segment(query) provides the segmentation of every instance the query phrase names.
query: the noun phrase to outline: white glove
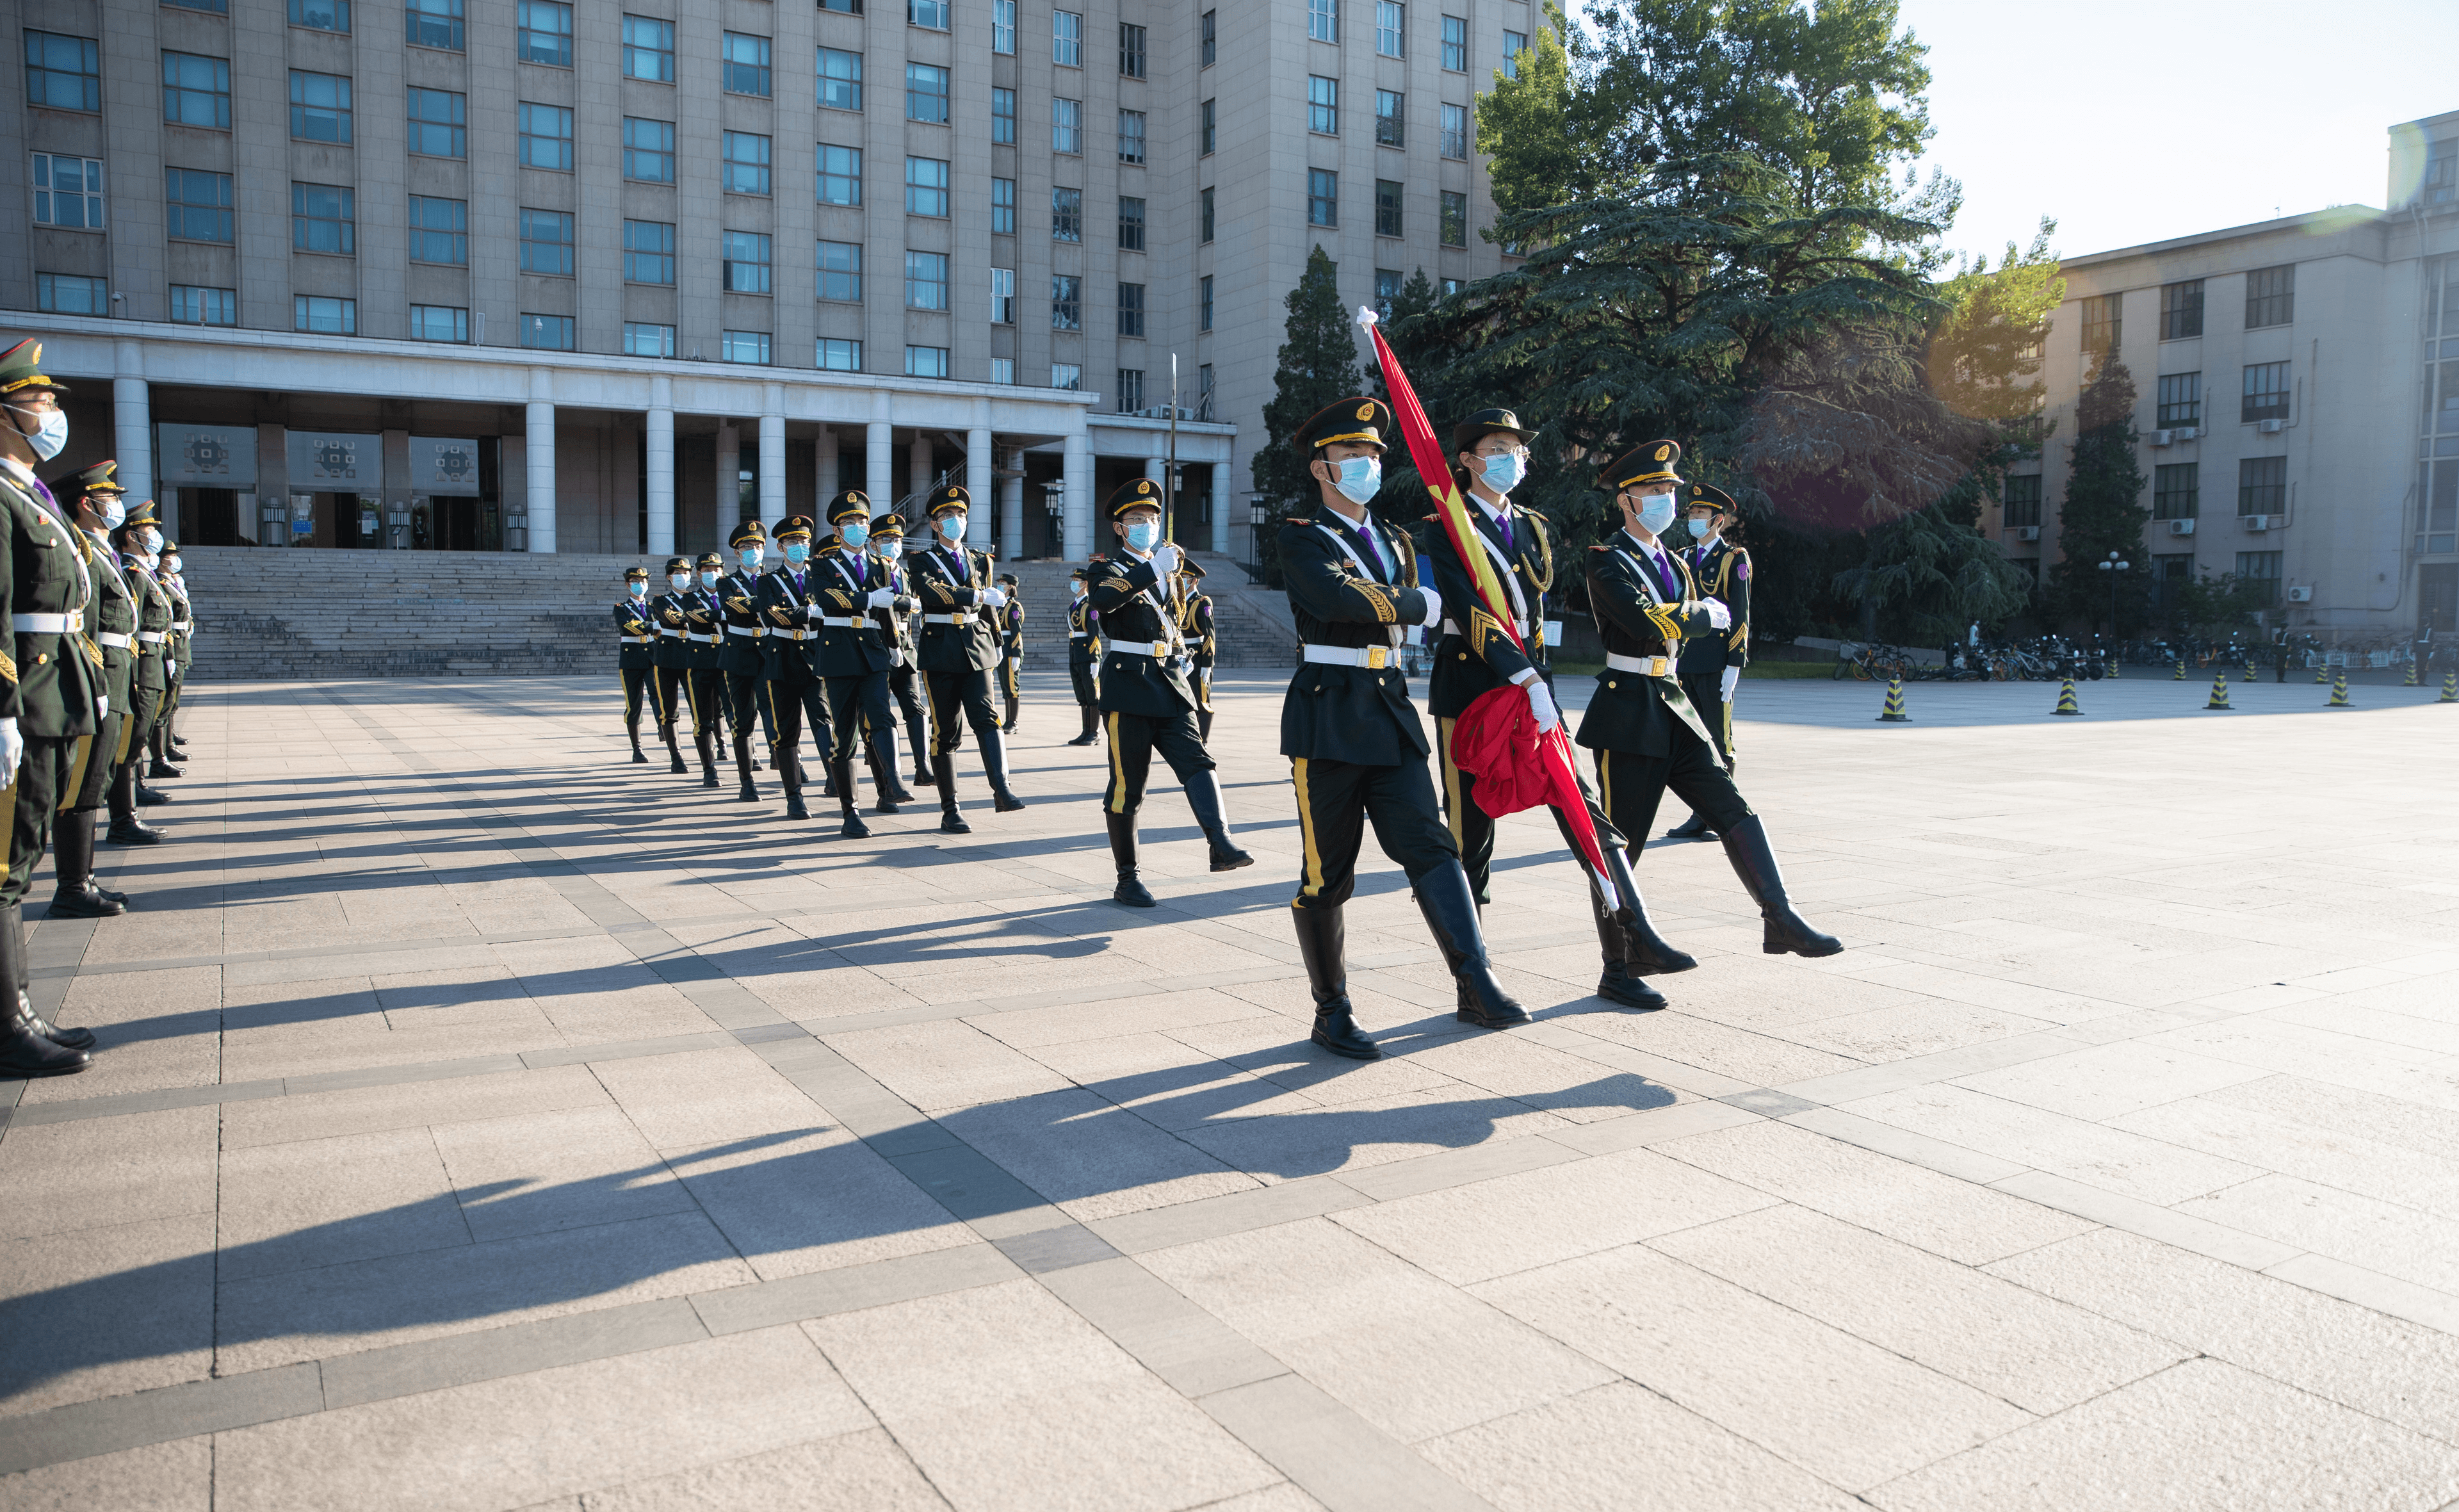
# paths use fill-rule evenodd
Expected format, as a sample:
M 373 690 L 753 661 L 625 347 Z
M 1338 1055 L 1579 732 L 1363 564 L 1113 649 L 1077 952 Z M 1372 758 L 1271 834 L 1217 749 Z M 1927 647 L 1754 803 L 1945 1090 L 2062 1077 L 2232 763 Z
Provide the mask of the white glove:
M 1721 700 L 1726 703 L 1733 702 L 1736 685 L 1742 670 L 1739 666 L 1728 665 L 1723 671 L 1721 682 Z
M 107 695 L 96 695 L 97 721 L 107 721 L 110 711 L 110 707 Z
M 1731 629 L 1732 619 L 1729 607 L 1720 600 L 1712 598 L 1702 601 L 1701 605 L 1707 612 L 1713 628 L 1719 631 Z
M 25 755 L 25 743 L 19 732 L 19 724 L 15 718 L 0 719 L 0 771 L 7 774 L 8 784 L 13 784 Z
M 1421 624 L 1428 629 L 1439 626 L 1442 619 L 1442 602 L 1439 591 L 1431 586 L 1423 586 L 1419 590 L 1425 601 L 1426 613 Z
M 1560 724 L 1560 714 L 1548 687 L 1533 668 L 1515 681 L 1525 689 L 1541 736 Z
M 867 600 L 868 607 L 873 609 L 888 608 L 893 606 L 895 595 L 892 588 L 883 587 L 870 591 Z
M 1155 547 L 1150 558 L 1159 576 L 1166 577 L 1178 570 L 1181 560 L 1182 551 L 1174 544 L 1166 542 Z
M 981 590 L 980 600 L 982 604 L 994 609 L 1003 608 L 1008 598 L 1004 590 L 996 586 L 992 586 Z

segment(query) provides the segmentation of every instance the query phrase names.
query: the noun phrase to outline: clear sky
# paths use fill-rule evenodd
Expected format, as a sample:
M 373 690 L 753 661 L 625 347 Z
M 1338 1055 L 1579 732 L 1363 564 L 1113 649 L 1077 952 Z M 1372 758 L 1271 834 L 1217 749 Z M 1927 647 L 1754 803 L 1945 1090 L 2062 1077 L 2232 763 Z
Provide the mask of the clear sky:
M 2009 240 L 2027 243 L 2043 214 L 2058 220 L 2053 248 L 2072 257 L 2343 203 L 2384 204 L 2388 126 L 2459 109 L 2459 0 L 2068 0 L 2043 7 L 1990 0 L 1901 0 L 1901 19 L 1929 50 L 1933 138 L 1919 172 L 1937 165 L 1965 184 L 1965 204 L 1946 244 L 1994 255 Z

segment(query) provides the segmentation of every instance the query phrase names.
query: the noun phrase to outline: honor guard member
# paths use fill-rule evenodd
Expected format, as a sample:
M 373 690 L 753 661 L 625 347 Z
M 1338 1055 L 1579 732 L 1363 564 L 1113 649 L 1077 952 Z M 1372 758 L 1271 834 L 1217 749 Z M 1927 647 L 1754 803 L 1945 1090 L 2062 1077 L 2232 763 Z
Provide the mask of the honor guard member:
M 1426 761 L 1431 749 L 1398 661 L 1403 627 L 1440 624 L 1443 601 L 1438 589 L 1422 584 L 1409 537 L 1376 519 L 1366 506 L 1381 487 L 1380 459 L 1392 414 L 1378 400 L 1355 396 L 1331 405 L 1301 426 L 1293 443 L 1308 454 L 1319 495 L 1314 509 L 1282 524 L 1277 547 L 1301 646 L 1301 662 L 1284 697 L 1280 749 L 1292 762 L 1305 865 L 1292 910 L 1315 1007 L 1313 1042 L 1344 1057 L 1375 1060 L 1381 1052 L 1356 1026 L 1346 990 L 1343 907 L 1354 890 L 1355 865 L 1368 820 L 1386 854 L 1402 868 L 1450 971 L 1462 989 L 1459 1018 L 1494 1028 L 1526 1021 L 1526 1015 L 1493 976 L 1473 897 L 1455 843 L 1440 817 Z
M 831 778 L 841 806 L 843 838 L 859 839 L 870 833 L 857 809 L 858 788 L 851 770 L 857 731 L 866 737 L 878 814 L 896 813 L 900 788 L 894 768 L 893 723 L 888 685 L 892 641 L 873 612 L 893 610 L 897 592 L 867 551 L 870 513 L 867 495 L 849 489 L 830 501 L 827 514 L 837 534 L 837 549 L 825 554 L 812 569 L 808 620 L 818 634 L 809 650 L 811 665 L 823 680 L 835 741 Z
M 1188 682 L 1197 699 L 1198 737 L 1208 745 L 1213 715 L 1211 697 L 1212 672 L 1217 656 L 1212 599 L 1200 586 L 1206 574 L 1201 565 L 1182 553 L 1177 574 L 1179 580 L 1177 594 L 1181 633 L 1188 647 Z
M 934 766 L 942 808 L 941 830 L 952 833 L 971 832 L 957 805 L 954 759 L 960 716 L 979 740 L 984 772 L 995 797 L 995 811 L 1012 811 L 1025 807 L 1008 785 L 1003 740 L 991 704 L 990 679 L 1000 659 L 997 612 L 1007 603 L 1007 593 L 992 580 L 991 556 L 963 545 L 970 499 L 963 487 L 947 484 L 931 494 L 926 512 L 935 536 L 930 548 L 908 557 L 909 575 L 923 607 L 923 627 L 918 659 L 931 714 Z
M 738 568 L 721 575 L 712 589 L 720 603 L 723 640 L 719 657 L 742 802 L 757 802 L 759 795 L 752 774 L 758 768 L 749 748 L 754 725 L 765 727 L 769 747 L 775 746 L 775 730 L 767 719 L 763 690 L 766 668 L 761 647 L 764 624 L 754 602 L 765 556 L 766 532 L 759 519 L 743 520 L 729 538 L 729 548 L 737 554 Z
M 11 630 L 8 656 L 0 658 L 0 770 L 13 812 L 0 901 L 0 1074 L 28 1077 L 75 1073 L 89 1066 L 90 1031 L 56 1028 L 34 1013 L 21 987 L 28 978 L 21 903 L 50 837 L 53 815 L 63 794 L 73 790 L 77 744 L 95 735 L 103 664 L 82 631 L 91 584 L 73 526 L 32 469 L 57 456 L 68 439 L 68 421 L 56 398 L 65 388 L 41 372 L 40 345 L 25 340 L 0 355 L 0 549 L 8 555 L 0 579 Z
M 1015 573 L 999 574 L 998 583 L 1008 596 L 1008 601 L 997 611 L 1000 631 L 1000 684 L 1004 700 L 1003 734 L 1017 731 L 1020 699 L 1020 672 L 1023 644 L 1024 611 L 1019 597 L 1019 582 Z
M 1678 494 L 1690 545 L 1681 554 L 1702 599 L 1722 602 L 1729 612 L 1730 627 L 1712 636 L 1684 638 L 1677 656 L 1677 675 L 1686 695 L 1698 714 L 1729 773 L 1736 769 L 1734 748 L 1733 708 L 1737 683 L 1748 660 L 1752 565 L 1748 551 L 1726 537 L 1738 522 L 1739 511 L 1729 494 L 1712 486 L 1690 481 Z M 1669 837 L 1683 839 L 1714 838 L 1705 815 L 1695 812 L 1685 823 L 1667 831 Z
M 643 704 L 655 701 L 653 662 L 658 634 L 648 598 L 648 575 L 645 567 L 635 565 L 625 572 L 626 596 L 615 603 L 611 611 L 618 637 L 619 674 L 624 701 L 624 721 L 634 764 L 645 764 L 647 759 L 641 746 L 639 729 Z M 661 715 L 658 722 L 671 746 L 673 736 L 672 725 Z M 683 769 L 677 750 L 674 770 Z
M 170 804 L 171 796 L 145 785 L 152 732 L 162 716 L 169 689 L 168 645 L 175 610 L 158 577 L 158 559 L 151 544 L 159 537 L 155 501 L 143 500 L 129 508 L 113 538 L 121 556 L 122 571 L 137 601 L 138 620 L 129 721 L 123 724 L 111 804 L 114 818 L 107 837 L 115 843 L 155 843 L 162 832 L 137 823 L 137 808 Z
M 149 748 L 152 759 L 146 774 L 155 779 L 184 777 L 184 770 L 173 764 L 170 738 L 190 660 L 191 608 L 176 566 L 178 543 L 163 538 L 156 547 L 156 578 L 171 602 L 173 617 L 165 648 L 166 692 L 161 713 L 151 733 Z
M 691 616 L 697 606 L 691 598 L 694 578 L 691 557 L 677 556 L 666 560 L 664 574 L 668 588 L 652 601 L 660 638 L 654 661 L 661 716 L 670 750 L 676 750 L 673 728 L 685 709 L 690 712 L 693 734 L 707 786 L 716 786 L 711 733 L 705 723 L 707 712 L 699 705 L 693 680 L 695 643 L 685 639 L 692 632 Z M 677 773 L 687 770 L 678 751 L 672 768 Z
M 1071 603 L 1067 612 L 1069 628 L 1068 667 L 1073 693 L 1080 709 L 1082 731 L 1066 745 L 1085 747 L 1095 744 L 1101 717 L 1098 689 L 1098 669 L 1102 654 L 1100 616 L 1093 608 L 1087 593 L 1088 569 L 1080 566 L 1070 572 Z
M 698 557 L 693 582 L 686 595 L 691 606 L 686 615 L 685 641 L 692 658 L 692 684 L 695 704 L 710 732 L 712 748 L 721 748 L 730 726 L 724 664 L 725 609 L 716 590 L 726 571 L 723 555 L 712 550 Z M 713 769 L 704 772 L 704 786 L 721 787 Z
M 811 589 L 817 578 L 812 554 L 813 522 L 806 515 L 790 515 L 780 521 L 773 535 L 784 562 L 760 579 L 754 602 L 767 630 L 762 640 L 774 742 L 771 757 L 787 797 L 786 818 L 809 818 L 802 794 L 807 779 L 798 752 L 804 726 L 808 720 L 818 764 L 826 770 L 834 759 L 825 689 L 808 654 L 816 643 L 818 629 L 809 622 Z
M 890 585 L 896 591 L 893 608 L 880 616 L 884 626 L 893 630 L 893 659 L 889 686 L 899 710 L 912 752 L 914 782 L 927 787 L 935 783 L 929 753 L 928 725 L 922 699 L 917 691 L 916 633 L 920 609 L 906 565 L 904 525 L 900 516 L 891 511 L 874 516 L 871 523 L 871 544 L 874 558 L 889 575 Z M 911 801 L 911 795 L 900 792 L 899 802 Z
M 1109 502 L 1120 552 L 1093 561 L 1089 598 L 1106 632 L 1099 703 L 1109 741 L 1111 773 L 1103 806 L 1118 877 L 1113 899 L 1129 907 L 1153 908 L 1157 902 L 1139 879 L 1136 827 L 1152 754 L 1157 749 L 1178 778 L 1209 848 L 1209 869 L 1216 873 L 1251 865 L 1253 857 L 1230 840 L 1214 763 L 1205 751 L 1196 725 L 1197 699 L 1187 679 L 1187 650 L 1176 594 L 1181 549 L 1160 540 L 1162 511 L 1152 479 L 1139 478 L 1115 491 Z
M 178 602 L 174 630 L 177 639 L 179 662 L 163 719 L 163 748 L 174 760 L 181 759 L 187 744 L 179 733 L 185 680 L 194 660 L 194 643 L 200 628 L 191 591 L 185 580 L 178 543 L 166 541 L 162 562 L 163 574 Z
M 104 461 L 53 482 L 50 488 L 77 529 L 75 544 L 94 586 L 84 621 L 85 638 L 100 648 L 102 666 L 96 734 L 79 745 L 74 791 L 64 792 L 55 823 L 53 851 L 56 891 L 49 908 L 51 917 L 108 917 L 125 913 L 127 895 L 100 888 L 94 879 L 96 814 L 105 801 L 131 697 L 137 610 L 135 596 L 120 573 L 107 539 L 108 529 L 124 519 L 123 488 L 116 479 L 116 462 Z
M 1659 540 L 1674 524 L 1681 447 L 1664 439 L 1647 444 L 1614 460 L 1601 481 L 1619 507 L 1625 528 L 1588 552 L 1587 592 L 1608 653 L 1607 665 L 1577 736 L 1577 744 L 1596 751 L 1602 798 L 1614 826 L 1625 836 L 1646 836 L 1668 788 L 1709 821 L 1745 890 L 1760 907 L 1765 953 L 1822 956 L 1839 953 L 1841 942 L 1812 928 L 1790 905 L 1762 822 L 1740 798 L 1711 737 L 1674 673 L 1674 654 L 1687 638 L 1721 637 L 1732 625 L 1731 614 L 1720 601 L 1701 601 L 1684 562 Z

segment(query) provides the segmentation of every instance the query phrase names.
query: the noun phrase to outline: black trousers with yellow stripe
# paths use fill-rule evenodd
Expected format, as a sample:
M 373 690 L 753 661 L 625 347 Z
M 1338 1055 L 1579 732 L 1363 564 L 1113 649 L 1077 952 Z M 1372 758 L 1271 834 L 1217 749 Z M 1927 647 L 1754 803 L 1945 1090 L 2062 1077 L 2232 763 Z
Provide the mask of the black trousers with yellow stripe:
M 114 701 L 110 713 L 101 723 L 97 733 L 80 752 L 74 764 L 75 786 L 62 792 L 59 808 L 62 812 L 84 811 L 101 808 L 106 801 L 124 726 L 130 717 L 120 701 Z
M 828 677 L 824 681 L 833 726 L 844 744 L 840 754 L 854 755 L 858 736 L 878 749 L 890 771 L 894 771 L 897 758 L 894 712 L 888 670 L 849 677 Z
M 778 731 L 765 694 L 767 680 L 760 675 L 728 671 L 724 673 L 727 716 L 737 736 L 749 732 L 756 724 L 764 731 L 768 746 L 775 746 Z
M 998 748 L 998 722 L 992 704 L 992 670 L 943 671 L 925 669 L 921 672 L 931 723 L 935 762 L 955 748 L 959 731 L 959 716 L 982 739 L 985 751 Z
M 1656 811 L 1668 789 L 1707 821 L 1710 828 L 1723 835 L 1753 813 L 1712 746 L 1680 721 L 1671 721 L 1671 752 L 1661 757 L 1605 750 L 1596 752 L 1602 801 L 1616 829 L 1624 835 L 1644 837 L 1651 833 Z
M 1422 762 L 1396 766 L 1365 765 L 1300 757 L 1291 759 L 1303 841 L 1303 871 L 1293 907 L 1300 910 L 1339 908 L 1354 892 L 1355 868 L 1367 824 L 1372 823 L 1379 849 L 1413 881 L 1458 857 L 1458 848 L 1441 818 L 1428 766 Z
M 1442 777 L 1444 813 L 1476 900 L 1481 906 L 1491 902 L 1489 888 L 1496 821 L 1476 803 L 1477 778 L 1456 766 L 1452 754 L 1457 720 L 1437 719 L 1438 740 Z M 1625 834 L 1611 821 L 1594 792 L 1575 766 L 1573 770 L 1601 846 L 1626 846 Z M 1569 826 L 1561 810 L 1548 808 L 1566 847 L 1575 857 L 1579 852 Z
M 627 730 L 637 732 L 644 704 L 655 701 L 654 683 L 655 672 L 654 667 L 620 667 L 619 672 L 624 702 L 624 721 Z M 662 713 L 656 715 L 657 723 L 662 724 L 665 722 Z
M 1722 672 L 1721 668 L 1708 675 L 1680 675 L 1678 680 L 1686 695 L 1707 727 L 1718 754 L 1726 762 L 1729 771 L 1734 764 L 1733 705 L 1722 698 Z
M 1114 711 L 1102 716 L 1109 737 L 1110 775 L 1104 797 L 1105 812 L 1130 815 L 1138 812 L 1145 792 L 1151 756 L 1157 750 L 1184 787 L 1196 774 L 1215 769 L 1216 765 L 1204 748 L 1192 711 L 1164 718 Z
M 64 793 L 74 794 L 80 758 L 90 759 L 93 737 L 57 738 L 27 736 L 23 763 L 12 784 L 2 796 L 8 797 L 7 875 L 0 879 L 0 910 L 23 903 L 36 868 L 48 848 L 54 816 Z M 0 990 L 14 991 L 15 983 L 0 983 Z
M 781 655 L 778 664 L 783 675 L 762 680 L 763 696 L 770 718 L 771 745 L 779 762 L 798 759 L 797 749 L 807 721 L 810 728 L 814 754 L 813 765 L 824 768 L 834 759 L 835 733 L 831 726 L 826 684 L 809 668 L 798 651 Z

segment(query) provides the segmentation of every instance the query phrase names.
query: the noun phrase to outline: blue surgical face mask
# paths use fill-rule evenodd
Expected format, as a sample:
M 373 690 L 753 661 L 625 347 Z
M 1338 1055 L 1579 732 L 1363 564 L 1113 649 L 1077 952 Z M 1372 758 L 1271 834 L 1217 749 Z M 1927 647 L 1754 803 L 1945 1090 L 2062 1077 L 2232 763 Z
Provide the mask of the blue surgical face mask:
M 1692 518 L 1685 522 L 1690 534 L 1694 540 L 1704 540 L 1713 532 L 1713 519 Z
M 964 514 L 959 513 L 941 516 L 936 523 L 941 536 L 951 543 L 962 540 L 966 530 L 967 517 Z
M 1487 488 L 1505 494 L 1524 477 L 1526 468 L 1525 457 L 1520 452 L 1485 456 L 1482 466 L 1482 479 Z
M 57 457 L 64 449 L 69 436 L 69 422 L 65 411 L 56 409 L 36 414 L 37 430 L 26 433 L 21 423 L 18 429 L 39 459 L 48 462 Z M 20 406 L 9 406 L 11 410 L 21 415 L 35 415 L 34 411 Z
M 1160 524 L 1153 521 L 1141 521 L 1128 524 L 1125 530 L 1125 542 L 1131 548 L 1138 551 L 1150 551 L 1160 540 Z
M 175 576 L 180 572 L 180 559 L 175 555 L 165 557 L 164 562 L 165 570 Z
M 675 591 L 680 592 L 689 589 L 691 581 L 690 575 L 686 573 L 668 574 L 669 586 Z
M 713 569 L 704 569 L 698 574 L 703 586 L 712 588 L 716 586 L 722 575 L 720 571 Z
M 1651 535 L 1661 536 L 1673 522 L 1676 512 L 1672 494 L 1643 494 L 1639 516 L 1639 524 Z
M 116 529 L 125 521 L 126 510 L 124 500 L 116 496 L 111 496 L 107 500 L 104 511 L 105 529 Z
M 838 528 L 839 538 L 848 550 L 859 551 L 870 537 L 867 525 L 848 522 Z
M 893 536 L 880 536 L 872 538 L 870 543 L 871 548 L 874 555 L 883 558 L 892 558 L 897 555 L 901 548 L 901 538 Z
M 627 586 L 630 597 L 637 598 L 645 598 L 648 591 L 648 585 L 645 580 L 630 581 Z
M 810 548 L 807 542 L 797 541 L 786 543 L 781 549 L 786 559 L 790 565 L 801 566 L 808 558 Z
M 163 538 L 158 531 L 148 528 L 142 533 L 142 540 L 148 555 L 158 554 L 163 543 Z
M 1338 476 L 1335 486 L 1351 502 L 1362 505 L 1368 503 L 1379 491 L 1381 479 L 1380 459 L 1372 457 L 1353 457 L 1337 462 Z
M 739 552 L 739 558 L 746 571 L 757 573 L 763 562 L 765 554 L 764 547 L 752 546 Z

